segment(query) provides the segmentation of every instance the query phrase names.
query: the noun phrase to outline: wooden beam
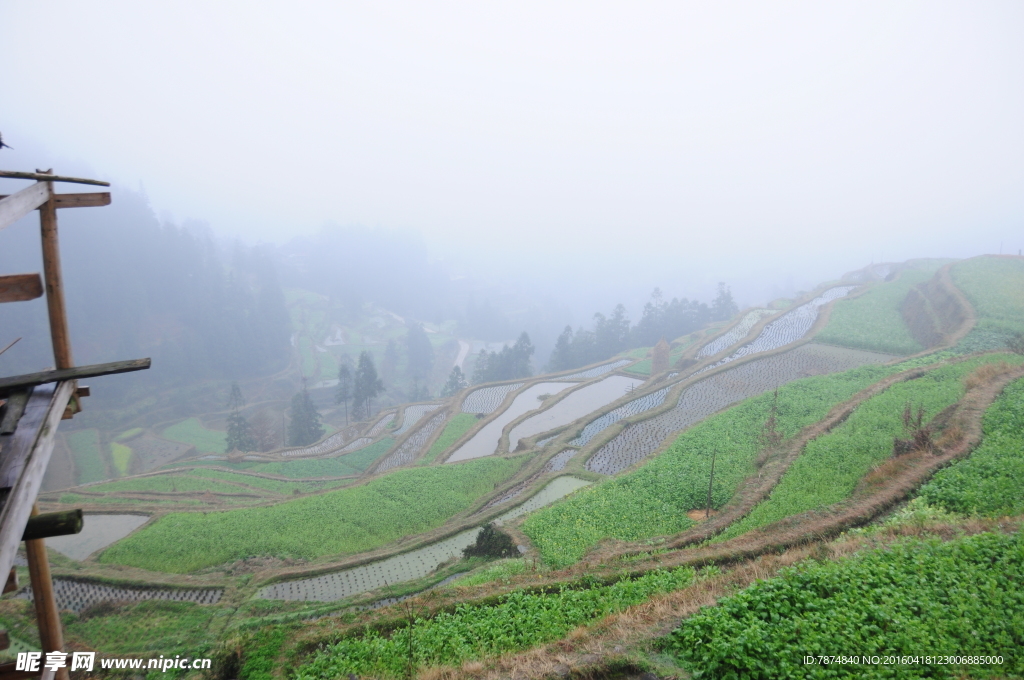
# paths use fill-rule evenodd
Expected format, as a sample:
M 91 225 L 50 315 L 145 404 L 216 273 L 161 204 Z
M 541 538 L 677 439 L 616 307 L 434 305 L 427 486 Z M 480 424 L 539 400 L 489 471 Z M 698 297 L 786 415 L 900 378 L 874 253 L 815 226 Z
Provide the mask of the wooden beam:
M 40 230 L 47 305 L 52 346 L 57 369 L 71 368 L 74 364 L 66 312 L 58 237 L 57 220 L 53 183 L 49 182 L 45 184 L 48 192 L 48 201 L 40 207 Z
M 74 380 L 90 377 L 131 372 L 150 368 L 151 358 L 140 359 L 82 366 L 66 369 L 49 370 L 30 374 L 0 378 L 0 393 L 6 393 L 26 387 L 40 385 L 59 381 Z
M 29 678 L 38 678 L 42 680 L 40 671 L 33 672 L 16 670 L 16 662 L 12 661 L 7 663 L 0 664 L 0 680 L 26 680 Z M 42 662 L 39 669 L 43 668 Z
M 0 231 L 36 209 L 48 200 L 50 184 L 39 182 L 5 198 L 0 201 Z
M 26 526 L 22 538 L 25 541 L 77 534 L 81 532 L 83 525 L 83 514 L 81 509 L 69 511 L 40 514 L 31 517 Z
M 7 573 L 12 566 L 19 545 L 30 516 L 36 514 L 34 505 L 51 455 L 60 418 L 74 390 L 74 383 L 69 380 L 51 385 L 41 385 L 33 390 L 17 430 L 12 436 L 0 436 L 0 446 L 4 454 L 0 458 L 0 489 L 8 489 L 6 499 L 0 512 L 0 573 Z M 59 618 L 53 594 L 44 540 L 25 541 L 43 652 L 62 651 L 62 636 Z
M 42 281 L 40 275 L 36 273 L 30 274 L 20 274 L 0 276 L 0 303 L 31 300 L 41 297 L 43 293 Z
M 56 206 L 59 209 L 64 208 L 87 207 L 101 207 L 110 205 L 112 201 L 110 192 L 89 192 L 87 193 L 69 193 L 55 194 Z M 5 195 L 0 195 L 0 200 L 8 197 Z
M 10 645 L 10 639 L 7 631 L 3 629 L 0 633 L 0 650 L 5 650 L 9 649 Z
M 111 183 L 103 181 L 71 177 L 67 176 L 59 176 L 48 173 L 35 173 L 0 170 L 0 178 L 25 179 L 31 179 L 48 182 L 61 182 L 92 185 L 109 187 Z

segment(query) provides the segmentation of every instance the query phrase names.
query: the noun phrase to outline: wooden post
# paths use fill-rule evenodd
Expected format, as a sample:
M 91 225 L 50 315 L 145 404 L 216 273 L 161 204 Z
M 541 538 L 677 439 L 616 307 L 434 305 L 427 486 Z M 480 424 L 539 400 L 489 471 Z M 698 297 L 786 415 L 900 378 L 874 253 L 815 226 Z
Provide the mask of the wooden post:
M 60 259 L 55 192 L 52 182 L 46 182 L 49 199 L 39 208 L 45 288 L 51 336 L 56 369 L 70 368 L 74 365 L 68 328 Z M 25 541 L 25 546 L 41 644 L 44 652 L 63 651 L 63 636 L 44 539 Z M 68 667 L 63 667 L 55 675 L 55 680 L 69 680 Z M 32 515 L 38 515 L 38 506 L 34 503 Z
M 40 639 L 43 652 L 62 651 L 64 646 L 61 624 L 55 598 L 50 570 L 44 539 L 24 541 L 26 552 Z M 57 670 L 55 680 L 69 680 L 68 667 Z M 32 512 L 33 516 L 38 514 L 38 507 L 34 504 Z
M 74 365 L 68 328 L 62 278 L 58 236 L 56 202 L 54 194 L 53 182 L 46 182 L 49 200 L 39 207 L 45 285 L 49 322 L 55 362 L 58 369 L 70 368 Z

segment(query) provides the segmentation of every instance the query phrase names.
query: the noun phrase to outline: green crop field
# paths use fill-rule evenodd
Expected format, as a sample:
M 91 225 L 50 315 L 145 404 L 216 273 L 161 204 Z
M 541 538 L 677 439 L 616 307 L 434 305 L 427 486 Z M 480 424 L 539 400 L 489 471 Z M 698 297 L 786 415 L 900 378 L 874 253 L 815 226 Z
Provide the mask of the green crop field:
M 930 279 L 938 268 L 936 264 L 924 269 L 905 269 L 895 281 L 875 283 L 867 292 L 853 299 L 842 299 L 836 302 L 826 327 L 814 337 L 816 341 L 826 343 L 898 355 L 914 354 L 925 349 L 911 335 L 901 315 L 900 306 L 911 288 Z
M 77 480 L 78 484 L 100 481 L 108 478 L 103 456 L 100 449 L 97 429 L 80 430 L 68 433 L 66 439 L 68 446 L 71 450 L 77 474 Z
M 1008 335 L 1024 332 L 1024 258 L 977 257 L 957 263 L 951 268 L 951 275 L 954 282 L 970 301 L 978 317 L 977 329 Z
M 754 464 L 759 448 L 757 441 L 773 398 L 770 393 L 745 401 L 688 429 L 662 454 L 637 471 L 578 492 L 569 498 L 534 514 L 524 522 L 523 529 L 541 552 L 543 559 L 552 566 L 566 566 L 577 561 L 600 540 L 611 537 L 626 540 L 635 540 L 680 532 L 693 524 L 684 513 L 706 505 L 711 458 L 715 453 L 715 476 L 712 503 L 718 508 L 729 500 L 742 479 L 755 471 Z M 889 374 L 934 361 L 933 357 L 909 361 L 895 367 L 869 366 L 839 374 L 806 378 L 783 386 L 779 390 L 779 429 L 787 438 L 824 417 L 832 407 Z
M 758 582 L 683 621 L 680 627 L 662 641 L 662 647 L 698 678 L 885 677 L 889 678 L 954 677 L 1023 677 L 1024 665 L 1024 534 L 1013 535 L 983 534 L 942 543 L 937 539 L 908 541 L 834 562 L 810 562 L 783 571 L 778 577 Z M 855 664 L 803 665 L 805 656 L 917 655 L 920 660 L 906 664 Z M 942 665 L 939 656 L 1002 656 L 1002 664 Z
M 248 489 L 211 479 L 203 479 L 182 474 L 163 474 L 151 476 L 114 481 L 87 487 L 81 490 L 96 493 L 140 492 L 146 491 L 167 492 L 204 492 L 208 491 L 212 493 L 246 493 Z
M 223 454 L 226 450 L 226 433 L 205 428 L 197 418 L 192 417 L 164 429 L 161 434 L 164 438 L 195 446 L 197 451 L 205 453 Z
M 113 441 L 124 441 L 132 438 L 140 434 L 144 431 L 142 427 L 136 427 L 122 432 L 115 437 Z
M 261 474 L 276 475 L 296 479 L 320 477 L 341 477 L 361 474 L 378 458 L 391 448 L 395 440 L 387 437 L 355 451 L 331 458 L 316 458 L 267 463 L 261 463 L 253 461 L 231 462 L 224 460 L 196 460 L 170 464 L 162 469 L 171 469 L 185 467 L 218 467 Z
M 110 606 L 110 610 L 97 615 L 85 617 L 66 615 L 64 624 L 67 638 L 112 655 L 151 653 L 155 659 L 158 654 L 172 657 L 176 654 L 199 656 L 208 648 L 208 629 L 215 618 L 226 615 L 224 611 L 193 603 L 158 600 L 149 600 L 136 603 Z
M 892 456 L 894 436 L 906 436 L 901 419 L 905 404 L 911 404 L 913 409 L 924 408 L 925 423 L 945 408 L 957 402 L 964 393 L 963 378 L 982 364 L 1000 361 L 1024 361 L 1013 355 L 986 355 L 959 363 L 937 368 L 917 379 L 897 384 L 861 404 L 847 420 L 827 434 L 808 443 L 803 453 L 794 461 L 770 496 L 748 515 L 721 534 L 718 540 L 724 540 L 795 514 L 824 507 L 847 498 L 860 480 L 873 466 Z
M 129 467 L 133 452 L 130 447 L 120 443 L 111 442 L 111 457 L 115 468 L 122 476 L 128 474 Z
M 270 556 L 311 560 L 322 556 L 356 553 L 377 548 L 401 537 L 434 529 L 515 473 L 524 459 L 486 458 L 442 468 L 429 467 L 400 470 L 360 486 L 284 502 L 273 506 L 205 513 L 172 513 L 112 546 L 99 557 L 102 562 L 134 566 L 157 571 L 185 573 L 239 559 L 256 556 Z
M 693 583 L 695 573 L 689 567 L 670 571 L 654 571 L 633 579 L 625 579 L 609 586 L 566 588 L 557 593 L 540 594 L 517 591 L 502 596 L 497 604 L 486 606 L 459 605 L 454 612 L 442 613 L 428 620 L 418 619 L 411 630 L 407 627 L 396 630 L 386 637 L 373 632 L 361 637 L 346 638 L 317 652 L 310 662 L 300 667 L 295 675 L 295 680 L 327 680 L 356 674 L 371 677 L 403 677 L 409 663 L 410 633 L 413 637 L 413 661 L 417 667 L 458 664 L 525 648 L 560 638 L 577 626 L 644 601 L 653 595 L 680 589 Z
M 299 482 L 291 482 L 265 478 L 253 475 L 210 469 L 195 468 L 188 471 L 189 476 L 214 479 L 246 485 L 278 494 L 286 495 L 298 492 L 303 493 L 324 488 L 323 484 Z M 346 481 L 340 481 L 335 484 L 349 483 Z
M 431 463 L 442 453 L 479 421 L 475 414 L 459 413 L 452 417 L 441 434 L 431 447 L 420 463 L 422 465 L 427 465 Z
M 972 452 L 969 458 L 957 462 L 950 467 L 940 471 L 921 490 L 919 496 L 927 503 L 956 513 L 998 516 L 1024 513 L 1024 379 L 1020 379 L 1008 386 L 1003 393 L 986 411 L 983 424 L 984 438 L 980 446 Z

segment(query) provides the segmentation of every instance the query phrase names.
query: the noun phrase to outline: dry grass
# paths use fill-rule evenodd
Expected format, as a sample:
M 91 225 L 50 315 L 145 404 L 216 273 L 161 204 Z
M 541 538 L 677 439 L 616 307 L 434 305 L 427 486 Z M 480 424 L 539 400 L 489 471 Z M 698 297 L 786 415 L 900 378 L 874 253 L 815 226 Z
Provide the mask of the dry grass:
M 969 391 L 982 387 L 988 384 L 998 377 L 1006 375 L 1013 371 L 1015 368 L 1004 361 L 999 363 L 984 364 L 964 378 L 964 386 Z

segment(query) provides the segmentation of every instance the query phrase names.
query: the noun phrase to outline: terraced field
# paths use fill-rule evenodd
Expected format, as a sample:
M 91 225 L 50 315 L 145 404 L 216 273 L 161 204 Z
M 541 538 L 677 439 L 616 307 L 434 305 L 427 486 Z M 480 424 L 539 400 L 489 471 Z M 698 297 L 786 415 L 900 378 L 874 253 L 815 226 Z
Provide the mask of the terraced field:
M 347 432 L 343 430 L 333 434 L 318 442 L 309 446 L 281 451 L 280 455 L 286 457 L 309 457 L 328 454 L 340 448 L 347 438 Z M 370 443 L 368 438 L 365 443 Z
M 978 330 L 996 333 L 1006 336 L 1024 332 L 1024 257 L 1008 257 L 982 256 L 958 262 L 951 269 L 952 280 L 964 294 L 973 306 L 978 318 Z
M 622 367 L 632 362 L 632 359 L 622 359 L 585 370 L 566 376 L 561 376 L 560 379 L 572 380 L 575 379 L 589 379 L 594 378 Z
M 165 438 L 195 446 L 196 450 L 202 453 L 223 454 L 226 450 L 226 433 L 208 429 L 196 418 L 192 417 L 164 429 L 160 434 Z
M 432 464 L 437 457 L 451 446 L 479 421 L 476 415 L 471 413 L 456 413 L 449 421 L 441 435 L 435 441 L 421 462 L 421 464 Z
M 393 424 L 396 411 L 386 411 L 371 428 L 367 433 L 367 436 L 372 437 L 382 432 Z
M 664 453 L 633 472 L 605 482 L 527 518 L 522 528 L 551 566 L 564 566 L 576 562 L 597 542 L 608 537 L 631 540 L 678 533 L 693 524 L 685 513 L 706 503 L 712 453 L 716 460 L 713 507 L 719 507 L 730 499 L 741 480 L 755 471 L 754 462 L 760 449 L 757 440 L 774 397 L 764 393 L 709 418 L 682 433 Z M 779 390 L 779 429 L 786 438 L 823 417 L 832 407 L 901 367 L 869 365 L 836 375 L 808 377 L 782 386 Z M 721 387 L 733 395 L 748 389 L 739 377 L 735 383 L 726 383 Z M 757 362 L 780 359 L 784 354 L 745 364 L 722 375 L 728 375 Z
M 396 437 L 400 436 L 416 424 L 425 415 L 439 408 L 441 404 L 418 404 L 412 406 L 406 407 L 403 417 L 403 424 L 393 433 Z
M 662 404 L 671 387 L 666 387 L 627 403 L 602 416 L 585 426 L 579 436 L 569 442 L 573 446 L 581 447 L 590 442 L 592 438 L 608 427 L 622 419 L 645 412 Z
M 54 578 L 53 583 L 58 609 L 80 613 L 87 608 L 102 601 L 133 602 L 148 600 L 168 600 L 180 602 L 191 602 L 208 605 L 217 604 L 224 590 L 219 588 L 193 589 L 147 588 L 123 587 L 58 578 Z M 33 600 L 32 586 L 27 586 L 16 597 Z
M 706 371 L 748 355 L 770 351 L 799 340 L 805 336 L 817 319 L 821 307 L 848 294 L 857 286 L 839 286 L 826 291 L 821 295 L 789 312 L 778 319 L 766 325 L 755 340 L 739 348 L 736 352 L 705 368 L 699 372 Z
M 803 512 L 822 508 L 848 498 L 864 475 L 874 466 L 892 455 L 894 437 L 906 436 L 902 418 L 905 405 L 923 409 L 926 423 L 947 407 L 957 402 L 964 394 L 963 378 L 982 365 L 1015 359 L 1014 355 L 984 355 L 962 362 L 937 368 L 916 379 L 894 385 L 884 392 L 864 402 L 840 425 L 827 434 L 808 443 L 803 452 L 792 464 L 770 496 L 748 515 L 725 531 L 719 538 L 725 540 L 742 534 L 750 530 Z
M 429 467 L 398 470 L 362 485 L 288 501 L 271 506 L 203 513 L 171 513 L 107 549 L 100 557 L 102 563 L 121 564 L 157 571 L 185 573 L 253 556 L 268 556 L 309 560 L 329 555 L 351 554 L 372 550 L 403 536 L 433 530 L 516 472 L 523 459 L 489 458 L 446 468 Z
M 540 396 L 547 394 L 555 394 L 575 386 L 575 383 L 561 382 L 546 382 L 532 385 L 516 396 L 508 408 L 489 422 L 468 441 L 459 448 L 445 461 L 449 463 L 493 455 L 498 448 L 504 427 L 517 418 L 541 406 Z
M 46 539 L 46 546 L 57 551 L 66 556 L 76 560 L 83 560 L 91 554 L 123 538 L 149 520 L 149 516 L 136 514 L 87 514 L 84 518 L 82 530 L 77 534 Z
M 258 591 L 257 596 L 264 599 L 334 601 L 379 588 L 428 576 L 443 563 L 461 555 L 463 549 L 474 543 L 481 528 L 476 527 L 421 548 L 379 561 L 341 571 L 311 578 L 277 583 L 265 587 Z M 525 503 L 501 515 L 498 521 L 507 521 L 549 504 L 590 483 L 571 477 L 559 477 Z
M 766 316 L 776 314 L 778 310 L 762 309 L 756 309 L 749 312 L 730 330 L 707 344 L 697 352 L 696 357 L 711 357 L 723 351 L 743 339 L 758 322 Z
M 1019 379 L 1005 388 L 1004 392 L 986 411 L 983 424 L 984 440 L 969 456 L 940 471 L 919 491 L 919 497 L 928 504 L 955 513 L 996 517 L 1024 514 L 1024 379 Z
M 642 460 L 658 449 L 668 437 L 700 421 L 730 405 L 804 377 L 842 372 L 867 364 L 876 364 L 891 360 L 891 356 L 855 350 L 850 350 L 809 343 L 788 352 L 754 360 L 698 382 L 683 390 L 674 408 L 651 418 L 628 426 L 587 460 L 586 469 L 603 474 L 616 474 Z
M 498 408 L 508 394 L 520 388 L 525 383 L 517 382 L 478 389 L 470 393 L 463 401 L 462 408 L 463 413 L 475 413 L 490 414 Z
M 902 271 L 894 281 L 876 283 L 863 294 L 855 298 L 837 302 L 826 326 L 814 339 L 819 342 L 899 355 L 910 355 L 921 351 L 925 348 L 912 336 L 902 316 L 900 309 L 910 289 L 931 279 L 941 263 L 937 261 L 931 265 Z
M 515 451 L 521 439 L 564 426 L 620 398 L 643 385 L 643 380 L 614 375 L 573 391 L 554 405 L 516 425 L 509 434 L 509 450 Z
M 378 473 L 411 463 L 437 429 L 442 426 L 447 417 L 447 413 L 440 413 L 432 418 L 383 460 L 376 469 Z

